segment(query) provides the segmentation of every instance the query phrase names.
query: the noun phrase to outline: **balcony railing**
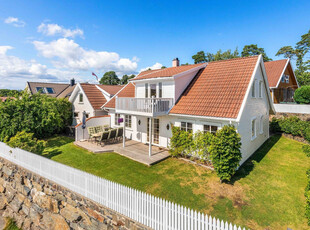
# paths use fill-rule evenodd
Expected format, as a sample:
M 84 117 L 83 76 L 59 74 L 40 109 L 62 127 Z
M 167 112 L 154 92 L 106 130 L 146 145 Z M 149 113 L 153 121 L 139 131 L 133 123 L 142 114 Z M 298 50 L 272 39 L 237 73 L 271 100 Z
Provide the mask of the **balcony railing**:
M 131 98 L 120 97 L 116 98 L 116 113 L 124 113 L 140 115 L 153 116 L 151 117 L 167 114 L 173 105 L 173 99 L 171 98 Z

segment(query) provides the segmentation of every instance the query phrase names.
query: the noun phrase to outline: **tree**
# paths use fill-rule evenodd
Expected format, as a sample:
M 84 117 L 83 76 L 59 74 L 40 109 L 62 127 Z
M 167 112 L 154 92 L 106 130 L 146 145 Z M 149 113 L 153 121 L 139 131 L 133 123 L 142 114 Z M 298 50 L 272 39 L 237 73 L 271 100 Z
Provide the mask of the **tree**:
M 123 85 L 127 84 L 128 83 L 130 79 L 134 78 L 136 76 L 133 74 L 129 76 L 127 75 L 123 75 L 122 79 L 120 80 L 120 84 Z
M 290 59 L 294 57 L 295 55 L 296 57 L 296 52 L 294 48 L 291 46 L 283 46 L 285 47 L 281 47 L 278 51 L 275 56 L 279 56 L 282 55 L 286 58 L 290 58 Z
M 162 66 L 161 69 L 163 69 L 168 68 L 166 66 Z
M 305 85 L 301 87 L 296 90 L 294 94 L 294 99 L 296 103 L 301 104 L 310 104 L 310 85 Z
M 230 125 L 225 125 L 223 128 L 217 131 L 215 137 L 211 141 L 211 145 L 209 149 L 210 153 L 211 160 L 215 170 L 221 181 L 230 181 L 232 176 L 234 175 L 242 157 L 241 150 L 240 152 L 241 144 L 241 137 L 237 132 L 234 126 Z
M 207 60 L 206 61 L 206 56 L 204 51 L 200 51 L 198 52 L 196 53 L 198 54 L 193 55 L 192 58 L 193 59 L 195 64 L 202 63 L 206 62 Z
M 118 85 L 120 82 L 120 80 L 114 71 L 108 71 L 110 72 L 106 72 L 100 80 L 99 83 L 105 85 Z
M 271 61 L 273 60 L 267 56 L 265 52 L 264 48 L 260 48 L 256 45 L 258 44 L 252 44 L 250 45 L 245 45 L 242 52 L 241 51 L 241 56 L 244 57 L 252 56 L 257 55 L 258 55 L 262 54 L 264 62 Z
M 0 89 L 0 97 L 16 97 L 16 98 L 21 95 L 21 90 L 16 90 L 4 89 Z

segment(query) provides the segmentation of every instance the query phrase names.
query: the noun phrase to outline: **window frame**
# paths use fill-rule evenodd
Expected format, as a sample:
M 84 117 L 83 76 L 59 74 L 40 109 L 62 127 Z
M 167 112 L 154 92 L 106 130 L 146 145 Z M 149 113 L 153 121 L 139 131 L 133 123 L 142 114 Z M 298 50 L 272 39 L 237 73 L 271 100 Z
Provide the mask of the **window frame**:
M 73 118 L 78 118 L 79 116 L 79 112 L 73 112 Z
M 158 85 L 158 98 L 162 98 L 162 82 L 159 82 Z
M 181 122 L 181 126 L 180 129 L 187 132 L 190 130 L 193 131 L 193 123 L 191 122 Z
M 255 140 L 257 136 L 257 118 L 255 117 L 254 116 L 251 120 L 251 141 Z M 254 123 L 254 136 L 253 133 L 253 121 Z
M 55 92 L 54 88 L 50 87 L 46 87 L 46 90 L 47 94 L 55 94 Z M 53 92 L 49 92 L 49 89 L 53 90 L 51 91 Z
M 36 87 L 36 90 L 38 94 L 39 92 L 43 94 L 46 94 L 46 90 L 45 87 Z M 41 91 L 41 92 L 40 92 Z
M 254 79 L 251 90 L 251 96 L 252 98 L 256 98 L 256 93 L 257 95 L 256 91 L 257 91 L 256 87 L 256 83 L 257 81 L 258 80 Z
M 149 96 L 148 90 L 149 92 L 148 87 L 149 89 L 148 83 L 145 83 L 145 98 L 148 98 Z
M 264 116 L 262 114 L 260 117 L 260 125 L 259 129 L 260 127 L 260 132 L 258 133 L 263 134 L 264 133 L 263 124 L 264 121 L 263 120 Z
M 128 128 L 132 128 L 132 116 L 127 114 L 125 116 L 125 127 Z
M 289 80 L 290 76 L 289 75 L 285 75 L 285 83 L 289 84 Z
M 79 93 L 79 102 L 80 104 L 84 103 L 84 97 L 83 93 Z M 81 99 L 82 99 L 82 100 L 81 101 Z
M 116 113 L 115 112 L 114 123 L 115 126 L 120 126 L 120 122 L 119 124 L 118 119 L 122 118 L 121 117 L 120 114 Z
M 261 79 L 259 82 L 259 86 L 258 89 L 259 87 L 258 91 L 259 95 L 258 96 L 259 98 L 263 98 L 263 82 Z
M 216 133 L 219 128 L 219 126 L 207 124 L 204 124 L 203 127 L 203 131 L 204 133 L 208 132 L 214 134 Z M 216 127 L 216 131 L 212 131 L 212 127 Z M 208 129 L 205 128 L 208 126 Z

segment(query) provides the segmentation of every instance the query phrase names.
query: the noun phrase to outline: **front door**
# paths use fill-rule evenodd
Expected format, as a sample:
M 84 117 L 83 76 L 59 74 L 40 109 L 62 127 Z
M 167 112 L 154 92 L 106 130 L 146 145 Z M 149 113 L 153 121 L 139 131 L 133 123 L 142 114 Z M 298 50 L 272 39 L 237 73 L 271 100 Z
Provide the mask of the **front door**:
M 155 144 L 159 144 L 159 119 L 154 118 L 153 120 L 152 133 L 153 134 L 152 139 L 152 143 Z M 149 142 L 149 130 L 150 122 L 150 118 L 148 118 L 147 121 L 147 142 Z

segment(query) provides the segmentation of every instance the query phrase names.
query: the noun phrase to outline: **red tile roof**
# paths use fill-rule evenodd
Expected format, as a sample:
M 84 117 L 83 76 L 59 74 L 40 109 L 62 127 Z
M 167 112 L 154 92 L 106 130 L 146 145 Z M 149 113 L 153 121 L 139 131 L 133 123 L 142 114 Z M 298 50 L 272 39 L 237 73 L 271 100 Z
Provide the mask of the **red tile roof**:
M 248 87 L 248 86 L 259 56 L 253 56 L 251 57 L 239 58 L 221 61 L 210 62 L 204 69 L 199 71 L 170 112 L 172 114 L 182 114 L 213 117 L 232 118 L 237 118 L 240 109 Z
M 6 101 L 8 97 L 0 97 L 0 99 L 3 103 L 4 102 Z
M 118 92 L 115 96 L 122 97 L 135 97 L 135 87 L 134 83 L 132 83 L 130 82 L 129 84 L 125 86 L 122 90 Z M 115 108 L 115 97 L 113 97 L 109 102 L 104 105 L 105 108 Z
M 123 85 L 99 85 L 101 84 L 97 85 L 99 87 L 104 90 L 108 93 L 113 96 L 114 95 L 125 86 Z
M 154 78 L 165 77 L 170 77 L 175 75 L 186 71 L 196 67 L 205 65 L 205 63 L 199 63 L 201 64 L 187 65 L 186 65 L 175 67 L 166 68 L 162 69 L 145 71 L 141 72 L 138 76 L 131 80 L 137 80 Z
M 95 110 L 99 110 L 103 104 L 105 104 L 107 101 L 103 94 L 102 93 L 96 86 L 97 85 L 93 84 L 82 83 L 80 84 L 88 99 L 90 103 Z
M 267 62 L 263 63 L 265 64 L 265 68 L 269 84 L 269 87 L 276 87 L 279 80 L 282 76 L 283 71 L 288 60 L 289 59 L 284 59 L 280 60 Z

